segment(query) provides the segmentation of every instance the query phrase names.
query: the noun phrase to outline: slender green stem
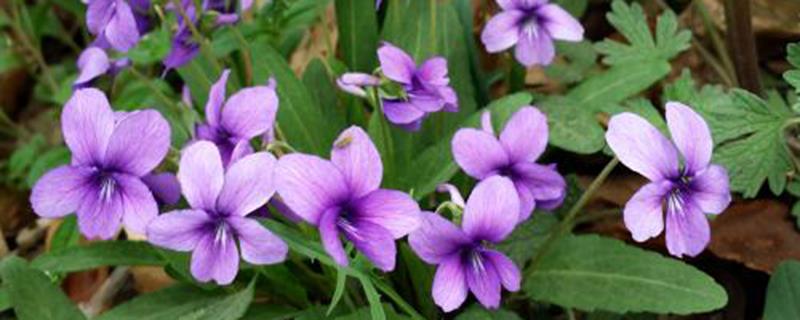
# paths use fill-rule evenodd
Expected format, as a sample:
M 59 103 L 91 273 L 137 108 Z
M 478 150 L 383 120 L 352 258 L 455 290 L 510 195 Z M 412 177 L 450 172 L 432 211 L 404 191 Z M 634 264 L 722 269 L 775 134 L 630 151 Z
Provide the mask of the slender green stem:
M 245 70 L 245 86 L 250 86 L 253 82 L 253 73 L 252 58 L 250 52 L 250 47 L 246 40 L 239 30 L 237 26 L 230 26 L 229 28 L 231 29 L 235 37 L 241 48 L 240 50 L 244 64 Z
M 738 86 L 738 81 L 736 80 L 735 69 L 726 45 L 724 41 L 718 33 L 716 28 L 712 23 L 710 15 L 705 4 L 701 1 L 694 1 L 703 21 L 705 27 L 710 36 L 714 49 L 721 60 L 727 75 L 732 81 L 734 86 Z M 692 41 L 697 42 L 697 39 Z
M 383 281 L 373 276 L 372 282 L 378 290 L 382 292 L 393 301 L 397 304 L 399 308 L 409 315 L 414 319 L 425 319 L 422 315 L 417 312 L 414 307 L 404 300 L 392 287 L 388 285 Z
M 50 89 L 53 95 L 56 95 L 58 91 L 58 85 L 53 76 L 51 71 L 39 49 L 29 38 L 22 26 L 19 18 L 20 14 L 16 5 L 17 1 L 11 1 L 12 7 L 12 12 L 11 25 L 18 37 L 22 45 L 30 54 L 36 62 L 41 70 L 44 79 L 46 84 Z
M 431 36 L 430 41 L 431 55 L 437 52 L 438 41 L 438 37 L 436 32 L 437 25 L 436 27 L 437 7 L 437 0 L 429 0 L 431 16 L 430 17 L 431 24 L 430 31 Z
M 570 209 L 558 226 L 553 230 L 540 248 L 539 252 L 533 257 L 529 273 L 533 271 L 540 260 L 547 252 L 554 243 L 574 226 L 574 221 L 577 215 L 590 200 L 619 162 L 618 158 L 614 157 L 607 164 L 587 188 L 586 190 L 577 201 Z
M 215 73 L 221 72 L 222 68 L 218 61 L 216 59 L 212 51 L 208 42 L 198 30 L 195 24 L 186 12 L 185 8 L 182 5 L 180 0 L 173 0 L 173 3 L 177 11 L 189 29 L 194 41 L 200 46 L 200 51 L 211 64 L 214 69 Z M 199 7 L 196 7 L 196 20 L 199 21 L 200 19 L 199 15 L 201 11 Z
M 731 76 L 734 74 L 728 72 L 723 66 L 700 42 L 693 38 L 692 43 L 706 62 L 711 66 L 723 82 L 729 87 L 733 87 L 738 85 L 735 76 Z

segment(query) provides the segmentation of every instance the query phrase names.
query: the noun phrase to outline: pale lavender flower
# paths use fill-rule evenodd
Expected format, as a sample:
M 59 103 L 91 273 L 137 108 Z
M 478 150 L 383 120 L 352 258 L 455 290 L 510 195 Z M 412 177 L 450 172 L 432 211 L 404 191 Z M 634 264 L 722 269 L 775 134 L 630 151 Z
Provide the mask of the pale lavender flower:
M 156 245 L 178 251 L 192 251 L 190 270 L 193 276 L 201 282 L 214 281 L 222 286 L 231 283 L 238 272 L 240 251 L 244 261 L 258 265 L 279 263 L 285 260 L 288 250 L 287 245 L 258 222 L 246 216 L 265 204 L 275 192 L 273 178 L 275 159 L 271 154 L 264 152 L 253 153 L 242 158 L 225 170 L 217 147 L 209 141 L 198 141 L 185 148 L 181 156 L 178 176 L 183 194 L 192 209 L 171 211 L 155 218 L 147 227 L 147 240 Z
M 279 101 L 275 89 L 275 84 L 272 80 L 268 86 L 256 86 L 242 89 L 226 100 L 226 86 L 230 71 L 225 69 L 216 83 L 212 85 L 205 108 L 206 118 L 206 124 L 197 125 L 196 134 L 197 139 L 212 141 L 217 145 L 222 155 L 223 163 L 226 167 L 237 159 L 253 152 L 250 142 L 251 139 L 272 131 L 276 117 Z
M 365 132 L 360 127 L 351 127 L 340 134 L 333 147 L 330 161 L 312 155 L 300 154 L 289 154 L 279 160 L 275 174 L 277 190 L 283 201 L 295 214 L 307 222 L 318 227 L 325 250 L 339 265 L 348 265 L 348 258 L 339 236 L 341 233 L 380 270 L 389 271 L 394 270 L 396 251 L 395 241 L 418 227 L 420 210 L 417 204 L 407 193 L 379 188 L 383 173 L 381 160 L 376 148 Z
M 103 49 L 96 47 L 87 47 L 80 55 L 77 63 L 79 71 L 79 74 L 73 84 L 74 87 L 79 88 L 87 86 L 92 80 L 105 74 L 115 74 L 124 68 L 130 66 L 130 60 L 126 58 L 117 59 L 115 60 L 109 59 L 108 55 Z
M 494 176 L 480 182 L 473 190 L 465 206 L 461 228 L 456 227 L 453 223 L 434 213 L 423 213 L 421 227 L 409 235 L 409 244 L 416 254 L 425 262 L 438 265 L 433 281 L 432 293 L 434 302 L 446 312 L 454 310 L 463 304 L 470 290 L 480 303 L 487 308 L 498 308 L 501 297 L 501 286 L 512 292 L 520 289 L 521 276 L 518 267 L 501 252 L 491 249 L 491 245 L 498 243 L 507 237 L 513 230 L 518 221 L 519 199 L 515 196 L 514 185 L 507 177 Z
M 627 112 L 613 116 L 609 122 L 606 140 L 621 162 L 634 171 L 648 178 L 650 182 L 637 191 L 624 208 L 624 221 L 634 240 L 641 242 L 658 235 L 664 230 L 666 221 L 666 242 L 669 253 L 677 257 L 696 256 L 707 246 L 710 238 L 710 229 L 705 213 L 719 214 L 728 206 L 731 200 L 727 171 L 724 167 L 710 163 L 713 145 L 711 134 L 706 122 L 688 106 L 675 102 L 667 102 L 666 107 L 667 124 L 672 138 L 672 143 L 653 126 L 640 116 Z M 663 214 L 666 206 L 666 218 Z M 682 155 L 680 160 L 678 152 Z
M 512 180 L 521 203 L 519 217 L 520 221 L 527 219 L 536 207 L 550 209 L 560 206 L 566 194 L 566 181 L 556 170 L 554 165 L 542 165 L 535 162 L 545 150 L 548 140 L 548 128 L 546 116 L 533 106 L 525 106 L 511 116 L 498 139 L 494 133 L 489 112 L 483 113 L 482 130 L 467 128 L 458 130 L 452 140 L 452 150 L 455 161 L 470 176 L 481 180 L 496 175 L 506 176 Z
M 170 127 L 164 118 L 155 110 L 143 110 L 129 113 L 116 124 L 114 114 L 105 95 L 97 89 L 80 89 L 75 92 L 63 109 L 61 120 L 64 139 L 72 154 L 71 164 L 55 168 L 44 175 L 32 189 L 31 202 L 35 213 L 44 218 L 60 218 L 75 211 L 81 233 L 88 238 L 110 239 L 119 230 L 121 222 L 130 232 L 143 233 L 148 222 L 157 215 L 158 207 L 152 193 L 142 179 L 160 163 L 167 153 L 170 143 Z
M 579 41 L 583 39 L 584 30 L 580 23 L 561 7 L 546 0 L 496 0 L 503 11 L 493 17 L 486 25 L 481 35 L 481 39 L 489 53 L 500 52 L 515 46 L 514 55 L 519 62 L 526 66 L 550 64 L 555 56 L 554 40 Z
M 112 48 L 118 51 L 126 52 L 135 46 L 138 42 L 142 34 L 149 28 L 146 14 L 150 6 L 150 2 L 146 0 L 89 0 L 86 17 L 87 26 L 90 32 L 97 37 L 93 45 L 105 49 Z

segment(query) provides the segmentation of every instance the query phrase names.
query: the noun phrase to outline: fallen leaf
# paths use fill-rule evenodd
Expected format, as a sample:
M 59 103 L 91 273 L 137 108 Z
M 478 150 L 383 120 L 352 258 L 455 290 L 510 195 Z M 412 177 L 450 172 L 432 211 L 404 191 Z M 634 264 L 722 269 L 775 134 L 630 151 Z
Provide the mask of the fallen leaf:
M 734 203 L 729 209 L 712 221 L 712 238 L 709 250 L 719 257 L 739 262 L 750 268 L 771 273 L 780 262 L 789 259 L 800 260 L 800 236 L 789 214 L 789 207 L 780 201 L 763 199 L 758 200 Z

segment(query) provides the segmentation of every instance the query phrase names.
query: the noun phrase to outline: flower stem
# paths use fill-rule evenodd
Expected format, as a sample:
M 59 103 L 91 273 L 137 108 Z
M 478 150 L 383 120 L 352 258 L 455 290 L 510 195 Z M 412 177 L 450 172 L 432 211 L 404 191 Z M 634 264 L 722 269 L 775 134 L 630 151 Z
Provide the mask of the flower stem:
M 175 8 L 191 32 L 193 40 L 200 46 L 200 50 L 201 52 L 213 67 L 215 73 L 221 73 L 222 67 L 216 59 L 210 47 L 208 42 L 199 31 L 194 23 L 188 15 L 180 0 L 172 0 Z M 196 20 L 199 21 L 203 8 L 195 7 Z
M 544 256 L 556 241 L 567 232 L 571 230 L 574 225 L 574 222 L 577 215 L 593 196 L 620 161 L 615 157 L 610 160 L 577 201 L 570 209 L 561 222 L 549 235 L 542 246 L 539 248 L 539 252 L 533 257 L 528 273 L 532 273 L 542 256 Z

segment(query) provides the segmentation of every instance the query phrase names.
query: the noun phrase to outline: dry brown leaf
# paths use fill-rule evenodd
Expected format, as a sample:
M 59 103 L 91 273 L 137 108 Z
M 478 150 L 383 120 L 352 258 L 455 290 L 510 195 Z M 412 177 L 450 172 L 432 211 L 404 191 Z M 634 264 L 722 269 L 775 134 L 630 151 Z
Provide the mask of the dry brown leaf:
M 800 235 L 789 215 L 789 207 L 783 203 L 775 200 L 754 200 L 735 203 L 711 223 L 712 229 L 712 239 L 709 248 L 711 252 L 722 258 L 740 262 L 750 268 L 771 273 L 779 262 L 788 259 L 800 260 Z

